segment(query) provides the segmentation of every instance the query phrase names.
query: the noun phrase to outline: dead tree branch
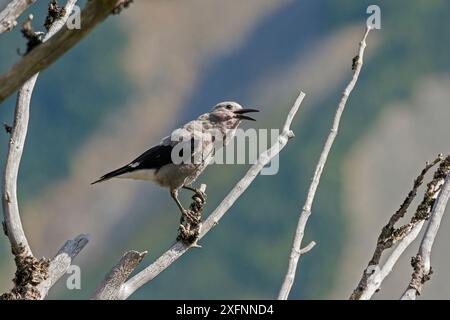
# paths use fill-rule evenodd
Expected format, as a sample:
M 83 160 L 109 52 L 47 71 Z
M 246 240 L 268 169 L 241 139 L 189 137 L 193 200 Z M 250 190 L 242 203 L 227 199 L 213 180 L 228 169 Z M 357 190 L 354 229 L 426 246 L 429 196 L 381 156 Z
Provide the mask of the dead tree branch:
M 450 169 L 450 157 L 443 159 L 440 154 L 432 163 L 428 163 L 414 182 L 413 188 L 410 192 L 398 211 L 391 218 L 386 226 L 382 230 L 378 239 L 375 251 L 356 288 L 350 297 L 351 300 L 366 299 L 370 299 L 374 293 L 378 291 L 384 279 L 389 275 L 397 261 L 405 250 L 417 237 L 424 223 L 430 216 L 433 205 L 441 190 L 442 185 Z M 422 200 L 417 209 L 410 222 L 396 229 L 394 225 L 406 212 L 417 192 L 417 188 L 422 184 L 425 175 L 435 164 L 441 162 L 439 167 L 435 173 L 431 182 L 427 184 L 427 189 Z M 383 252 L 396 244 L 398 244 L 389 257 L 384 265 L 380 268 L 380 260 Z M 400 216 L 399 212 L 403 213 Z
M 305 96 L 301 91 L 289 113 L 278 140 L 267 150 L 260 154 L 256 163 L 252 165 L 244 177 L 239 181 L 211 214 L 203 224 L 198 239 L 202 239 L 211 229 L 217 225 L 220 220 L 227 212 L 235 202 L 245 191 L 264 167 L 285 147 L 289 139 L 293 138 L 294 134 L 290 128 L 293 120 Z M 177 241 L 174 245 L 154 262 L 143 270 L 125 282 L 118 288 L 114 290 L 104 290 L 103 288 L 108 281 L 103 281 L 93 298 L 94 299 L 108 299 L 106 300 L 118 299 L 125 300 L 138 289 L 156 277 L 185 253 L 192 247 L 185 244 L 181 241 Z M 118 279 L 123 279 L 122 273 Z
M 11 31 L 17 24 L 17 18 L 29 7 L 37 1 L 35 0 L 11 0 L 8 4 L 0 13 L 0 34 L 7 31 Z
M 117 5 L 123 5 L 123 1 L 113 0 L 97 0 L 93 1 L 88 1 L 81 13 L 82 28 L 78 30 L 72 30 L 67 28 L 64 22 L 60 31 L 49 40 L 37 46 L 22 58 L 19 62 L 14 65 L 4 74 L 0 76 L 0 103 L 20 88 L 21 85 L 35 74 L 46 68 L 73 47 L 101 22 L 114 11 Z M 72 13 L 69 10 L 68 14 Z
M 360 43 L 358 55 L 353 60 L 353 64 L 352 68 L 354 71 L 352 79 L 343 92 L 342 97 L 338 105 L 330 133 L 326 141 L 318 162 L 310 185 L 305 203 L 302 210 L 296 230 L 290 256 L 288 269 L 286 274 L 278 296 L 278 300 L 287 300 L 294 281 L 298 263 L 301 253 L 301 246 L 307 221 L 311 213 L 311 209 L 324 167 L 333 144 L 338 132 L 340 121 L 348 99 L 358 79 L 363 63 L 363 58 L 366 45 L 366 39 L 371 29 L 367 28 Z
M 3 181 L 2 200 L 4 216 L 4 230 L 10 241 L 13 254 L 15 255 L 21 253 L 25 256 L 33 256 L 22 226 L 18 205 L 17 196 L 17 180 L 19 168 L 24 146 L 28 127 L 29 113 L 29 103 L 32 91 L 37 75 L 25 84 L 19 92 L 17 100 L 14 121 L 12 128 Z
M 89 235 L 85 234 L 81 234 L 72 240 L 68 240 L 58 252 L 55 257 L 50 260 L 48 268 L 48 277 L 43 281 L 37 285 L 37 290 L 39 291 L 41 299 L 44 299 L 47 295 L 49 291 L 58 280 L 66 273 L 68 269 L 72 264 L 73 259 L 78 255 L 81 251 L 86 246 L 90 239 Z
M 445 179 L 444 185 L 442 187 L 438 197 L 432 209 L 430 221 L 427 226 L 427 228 L 423 237 L 418 254 L 412 258 L 411 263 L 414 270 L 410 283 L 401 298 L 403 300 L 415 300 L 417 296 L 421 294 L 422 288 L 424 283 L 429 280 L 433 271 L 431 265 L 431 251 L 438 231 L 440 226 L 440 223 L 445 212 L 450 196 L 450 173 L 448 173 Z
M 120 260 L 106 276 L 104 280 L 96 290 L 94 298 L 98 300 L 115 300 L 119 299 L 121 292 L 122 287 L 130 275 L 141 262 L 147 253 L 146 251 L 142 252 L 138 252 L 133 250 L 125 253 Z
M 17 193 L 17 179 L 28 127 L 31 96 L 39 74 L 35 74 L 25 83 L 19 91 L 16 104 L 15 116 L 11 134 L 3 181 L 2 201 L 5 220 L 3 225 L 5 233 L 9 238 L 17 269 L 14 281 L 15 286 L 12 291 L 1 296 L 2 299 L 44 299 L 52 285 L 65 273 L 72 260 L 88 242 L 88 237 L 82 234 L 73 240 L 66 243 L 54 259 L 50 260 L 35 258 L 32 252 L 22 226 L 18 204 Z M 64 14 L 51 25 L 43 40 L 45 42 L 58 32 L 65 23 L 77 0 L 67 0 Z

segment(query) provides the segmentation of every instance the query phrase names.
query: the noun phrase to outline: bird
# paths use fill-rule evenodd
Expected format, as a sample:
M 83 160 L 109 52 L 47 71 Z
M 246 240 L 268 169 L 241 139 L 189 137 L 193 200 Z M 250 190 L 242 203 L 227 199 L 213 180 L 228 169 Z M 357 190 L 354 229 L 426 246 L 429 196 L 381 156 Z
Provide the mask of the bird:
M 187 210 L 183 207 L 178 197 L 180 190 L 184 189 L 192 191 L 205 201 L 205 196 L 203 192 L 191 186 L 191 185 L 205 169 L 214 157 L 216 149 L 224 147 L 233 139 L 239 126 L 243 120 L 257 121 L 255 119 L 245 114 L 260 111 L 254 108 L 244 108 L 239 103 L 232 101 L 226 101 L 216 104 L 210 111 L 187 123 L 182 127 L 174 130 L 171 135 L 163 138 L 160 143 L 152 147 L 127 164 L 102 176 L 91 184 L 95 184 L 115 178 L 142 180 L 149 180 L 170 191 L 170 195 L 183 215 L 189 214 Z M 216 141 L 218 137 L 221 141 Z

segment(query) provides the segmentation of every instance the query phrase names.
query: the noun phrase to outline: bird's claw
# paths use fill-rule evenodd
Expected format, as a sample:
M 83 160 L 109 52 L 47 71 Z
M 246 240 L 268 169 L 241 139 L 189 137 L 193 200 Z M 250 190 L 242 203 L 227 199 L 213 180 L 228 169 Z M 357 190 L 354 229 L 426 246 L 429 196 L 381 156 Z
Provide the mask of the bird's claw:
M 198 223 L 199 218 L 196 217 L 190 210 L 184 209 L 182 215 L 187 221 L 191 222 Z
M 193 199 L 194 201 L 197 196 L 201 201 L 202 203 L 206 203 L 207 197 L 206 193 L 199 189 L 195 189 L 195 193 L 193 197 Z

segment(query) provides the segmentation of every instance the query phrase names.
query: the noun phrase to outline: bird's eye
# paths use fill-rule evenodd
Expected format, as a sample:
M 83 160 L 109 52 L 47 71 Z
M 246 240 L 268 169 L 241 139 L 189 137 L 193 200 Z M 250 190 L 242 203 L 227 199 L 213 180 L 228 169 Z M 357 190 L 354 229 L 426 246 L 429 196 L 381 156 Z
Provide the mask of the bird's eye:
M 225 107 L 227 110 L 231 110 L 232 109 L 232 105 L 228 105 Z

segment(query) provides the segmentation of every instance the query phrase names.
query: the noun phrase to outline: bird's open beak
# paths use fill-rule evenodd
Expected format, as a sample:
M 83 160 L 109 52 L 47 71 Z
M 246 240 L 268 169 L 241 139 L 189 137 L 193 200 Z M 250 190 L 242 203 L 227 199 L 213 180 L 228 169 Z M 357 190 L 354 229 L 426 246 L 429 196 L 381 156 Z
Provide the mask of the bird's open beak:
M 260 111 L 256 109 L 252 109 L 248 108 L 250 109 L 243 109 L 235 111 L 234 112 L 235 116 L 236 114 L 236 118 L 243 120 L 247 120 L 256 121 L 254 118 L 244 115 L 246 113 L 254 112 L 258 112 Z

